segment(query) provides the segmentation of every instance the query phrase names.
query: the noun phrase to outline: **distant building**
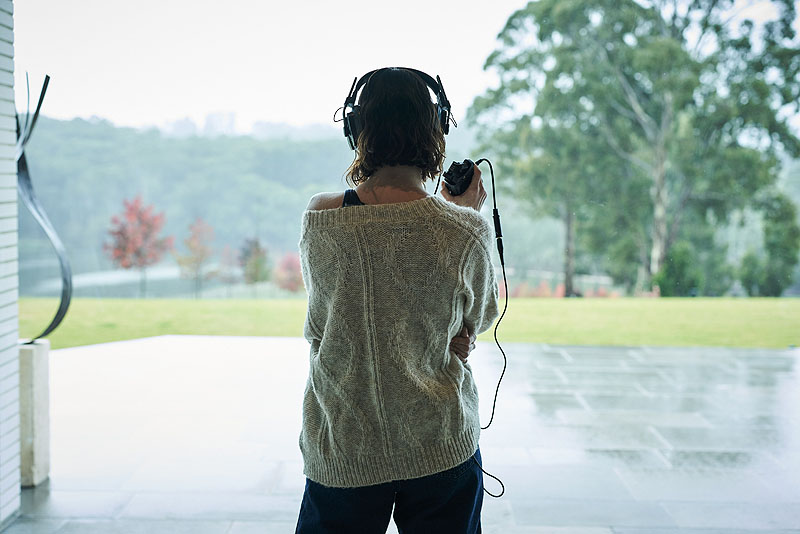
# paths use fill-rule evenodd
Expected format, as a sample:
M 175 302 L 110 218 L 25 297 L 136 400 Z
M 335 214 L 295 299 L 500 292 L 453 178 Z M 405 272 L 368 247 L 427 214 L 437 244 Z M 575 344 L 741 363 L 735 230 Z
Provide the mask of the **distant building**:
M 166 135 L 174 137 L 189 137 L 198 135 L 198 128 L 196 123 L 191 118 L 185 117 L 168 123 L 162 128 L 162 132 Z
M 235 112 L 214 112 L 206 115 L 203 131 L 203 136 L 217 136 L 224 135 L 229 136 L 236 135 L 236 116 Z

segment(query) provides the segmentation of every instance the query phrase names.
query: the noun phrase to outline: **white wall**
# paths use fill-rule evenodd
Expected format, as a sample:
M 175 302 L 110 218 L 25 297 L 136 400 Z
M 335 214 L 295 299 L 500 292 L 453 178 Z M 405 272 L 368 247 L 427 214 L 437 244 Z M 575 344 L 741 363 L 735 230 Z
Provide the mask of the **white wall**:
M 0 529 L 17 515 L 20 505 L 20 437 L 18 339 L 18 261 L 17 237 L 18 219 L 16 163 L 14 159 L 14 147 L 16 140 L 13 63 L 13 0 L 0 0 Z

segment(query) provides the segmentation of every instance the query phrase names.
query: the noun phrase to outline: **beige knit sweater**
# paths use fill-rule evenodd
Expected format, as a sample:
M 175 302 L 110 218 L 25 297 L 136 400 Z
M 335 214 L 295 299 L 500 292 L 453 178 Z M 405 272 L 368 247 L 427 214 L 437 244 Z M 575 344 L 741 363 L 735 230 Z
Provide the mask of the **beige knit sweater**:
M 491 260 L 494 236 L 489 222 L 473 209 L 460 207 L 433 195 L 419 200 L 392 204 L 354 206 L 303 212 L 299 246 L 303 279 L 308 293 L 308 308 L 303 335 L 310 343 L 310 366 L 303 404 L 303 423 L 299 442 L 307 478 L 326 486 L 353 487 L 424 476 L 451 468 L 467 460 L 477 449 L 480 430 L 477 391 L 470 367 L 449 350 L 449 343 L 465 323 L 475 333 L 487 331 L 498 316 L 498 286 Z

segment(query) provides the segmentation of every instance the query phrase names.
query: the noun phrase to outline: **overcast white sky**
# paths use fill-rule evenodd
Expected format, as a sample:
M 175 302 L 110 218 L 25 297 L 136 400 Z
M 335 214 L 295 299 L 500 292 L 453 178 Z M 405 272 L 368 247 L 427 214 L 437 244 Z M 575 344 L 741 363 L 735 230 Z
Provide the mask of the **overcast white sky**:
M 495 83 L 494 77 L 481 69 L 486 58 L 497 46 L 496 36 L 511 13 L 527 4 L 527 0 L 346 0 L 223 0 L 20 0 L 15 3 L 15 57 L 17 104 L 22 111 L 25 105 L 25 71 L 29 72 L 34 99 L 47 72 L 52 79 L 43 108 L 44 115 L 63 118 L 99 116 L 127 126 L 161 125 L 188 116 L 201 126 L 207 113 L 235 111 L 239 129 L 246 132 L 254 121 L 285 122 L 296 125 L 318 123 L 331 124 L 334 111 L 341 105 L 354 78 L 381 66 L 410 66 L 441 77 L 457 120 L 461 120 L 473 98 Z M 760 19 L 775 16 L 767 1 L 737 13 Z
M 489 3 L 458 0 L 406 0 L 402 1 L 352 0 L 345 2 L 318 0 L 226 0 L 22 0 L 15 3 L 15 56 L 17 108 L 25 109 L 25 71 L 29 72 L 33 97 L 37 95 L 45 73 L 52 77 L 41 113 L 60 118 L 100 116 L 122 125 L 138 126 L 163 123 L 188 116 L 201 126 L 207 112 L 235 111 L 239 127 L 246 128 L 256 120 L 302 124 L 331 122 L 334 111 L 343 103 L 354 77 L 381 66 L 410 66 L 441 77 L 457 120 L 463 117 L 469 103 L 492 82 L 481 66 L 496 44 L 496 36 L 511 13 L 526 4 L 526 0 L 493 0 Z

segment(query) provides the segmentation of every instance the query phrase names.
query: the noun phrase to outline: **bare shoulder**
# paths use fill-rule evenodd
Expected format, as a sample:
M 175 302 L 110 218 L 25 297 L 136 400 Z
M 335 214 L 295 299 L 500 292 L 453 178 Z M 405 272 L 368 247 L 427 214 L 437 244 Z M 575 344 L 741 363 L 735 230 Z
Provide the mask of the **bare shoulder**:
M 343 192 L 320 192 L 311 197 L 306 210 L 318 210 L 338 208 L 342 205 L 344 194 Z

